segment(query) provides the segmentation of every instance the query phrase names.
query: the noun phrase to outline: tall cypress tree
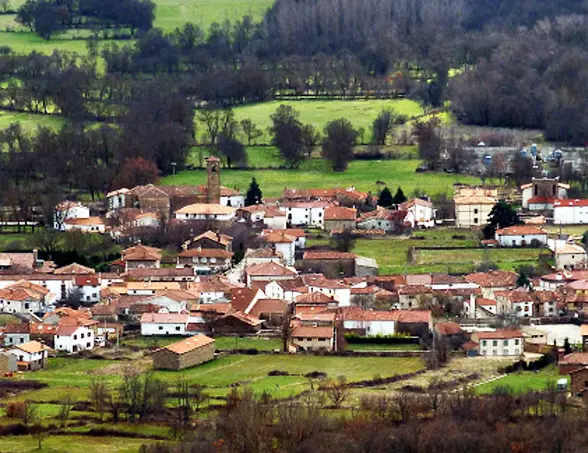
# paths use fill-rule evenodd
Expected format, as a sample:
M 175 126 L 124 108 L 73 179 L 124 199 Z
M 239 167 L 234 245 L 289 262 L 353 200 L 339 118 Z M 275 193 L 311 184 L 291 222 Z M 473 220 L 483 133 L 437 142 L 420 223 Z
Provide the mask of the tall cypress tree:
M 407 198 L 404 193 L 401 187 L 398 187 L 398 188 L 393 200 L 394 204 L 398 204 L 396 205 L 403 203 L 407 201 Z
M 263 203 L 262 202 L 262 192 L 254 176 L 247 191 L 245 202 L 245 206 L 249 206 Z
M 393 197 L 390 191 L 387 187 L 383 187 L 385 188 L 381 191 L 377 204 L 380 206 L 385 207 L 391 207 L 394 202 Z

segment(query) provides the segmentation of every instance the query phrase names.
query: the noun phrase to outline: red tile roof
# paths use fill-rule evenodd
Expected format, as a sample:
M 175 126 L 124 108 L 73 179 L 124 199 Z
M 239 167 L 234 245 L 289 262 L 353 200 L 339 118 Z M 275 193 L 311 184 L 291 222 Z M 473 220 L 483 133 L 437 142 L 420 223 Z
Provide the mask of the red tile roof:
M 259 289 L 249 288 L 236 288 L 231 290 L 231 305 L 235 310 L 244 311 L 248 308 L 251 303 L 260 291 Z
M 354 259 L 358 256 L 356 254 L 348 252 L 324 251 L 308 251 L 303 254 L 303 259 L 308 260 L 349 260 Z
M 529 199 L 528 202 L 530 204 L 553 204 L 556 199 L 553 197 L 547 197 L 537 196 Z
M 169 324 L 178 324 L 187 323 L 189 318 L 189 314 L 179 313 L 144 313 L 140 319 L 141 324 L 146 323 Z
M 481 272 L 469 274 L 465 276 L 466 280 L 469 282 L 475 283 L 482 287 L 515 287 L 518 276 L 515 272 L 497 270 L 485 273 Z
M 264 263 L 248 266 L 245 270 L 246 273 L 251 276 L 296 276 L 297 272 L 282 265 L 274 262 L 270 262 L 268 263 Z
M 357 210 L 353 208 L 349 208 L 340 206 L 330 207 L 325 209 L 324 218 L 325 221 L 330 220 L 356 220 L 357 216 Z
M 99 284 L 99 280 L 98 276 L 92 275 L 75 275 L 73 281 L 74 279 L 74 285 L 77 286 L 98 286 Z
M 125 249 L 122 253 L 122 257 L 123 261 L 156 261 L 161 260 L 162 254 L 161 249 L 156 248 L 152 247 L 148 247 L 141 244 L 136 245 L 136 246 Z
M 499 236 L 507 236 L 530 235 L 547 235 L 547 232 L 539 228 L 533 226 L 525 225 L 516 225 L 518 226 L 513 226 L 497 230 L 496 233 Z
M 202 248 L 199 247 L 191 249 L 185 250 L 178 254 L 179 257 L 200 257 L 211 258 L 228 259 L 233 257 L 233 253 L 223 249 L 216 249 Z
M 457 323 L 453 322 L 446 322 L 444 323 L 439 323 L 435 325 L 435 328 L 439 334 L 443 336 L 458 335 L 463 334 L 464 332 Z
M 166 350 L 178 355 L 182 355 L 186 353 L 213 343 L 215 343 L 215 340 L 204 335 L 196 335 L 185 339 L 178 342 L 173 343 L 160 349 L 156 351 Z
M 250 315 L 259 318 L 263 314 L 285 314 L 288 309 L 288 302 L 280 299 L 259 299 L 248 313 Z
M 499 330 L 491 332 L 475 332 L 475 334 L 480 340 L 497 339 L 503 339 L 522 338 L 523 336 L 522 332 L 518 330 Z
M 588 365 L 588 353 L 581 352 L 578 352 L 570 354 L 564 356 L 562 360 L 561 359 L 559 363 L 560 365 L 571 364 L 577 364 Z
M 335 303 L 335 299 L 321 292 L 308 292 L 308 293 L 300 295 L 296 297 L 296 304 L 320 304 L 322 305 L 331 303 Z
M 333 338 L 334 334 L 334 328 L 329 326 L 320 326 L 316 327 L 310 326 L 304 326 L 301 325 L 293 327 L 291 334 L 291 337 L 296 338 Z

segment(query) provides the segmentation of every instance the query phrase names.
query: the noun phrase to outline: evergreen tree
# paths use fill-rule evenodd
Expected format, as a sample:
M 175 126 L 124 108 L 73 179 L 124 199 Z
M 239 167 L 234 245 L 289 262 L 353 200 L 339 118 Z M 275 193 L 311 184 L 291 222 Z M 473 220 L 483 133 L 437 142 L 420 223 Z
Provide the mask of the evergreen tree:
M 529 288 L 531 285 L 531 283 L 529 279 L 525 273 L 523 272 L 521 272 L 518 277 L 516 283 L 518 288 L 519 287 L 525 287 Z
M 254 176 L 251 181 L 250 185 L 247 191 L 245 202 L 245 206 L 249 206 L 263 203 L 262 202 L 262 192 Z
M 384 207 L 391 207 L 394 202 L 393 196 L 392 195 L 390 191 L 387 187 L 383 187 L 385 188 L 381 191 L 379 198 L 377 202 L 378 205 Z
M 567 354 L 571 354 L 573 351 L 568 338 L 567 336 L 564 341 L 564 352 L 567 356 Z
M 493 238 L 497 229 L 505 228 L 522 223 L 517 213 L 514 208 L 503 200 L 499 200 L 493 207 L 488 217 L 488 223 L 484 228 L 484 234 L 486 238 Z
M 407 201 L 407 198 L 403 192 L 402 188 L 400 187 L 399 186 L 393 200 L 394 204 L 398 205 Z

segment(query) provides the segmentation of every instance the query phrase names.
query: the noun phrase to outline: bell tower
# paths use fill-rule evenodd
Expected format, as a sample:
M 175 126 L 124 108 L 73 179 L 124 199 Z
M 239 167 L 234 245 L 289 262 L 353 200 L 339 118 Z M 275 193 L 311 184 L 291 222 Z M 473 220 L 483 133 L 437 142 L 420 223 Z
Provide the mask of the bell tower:
M 212 156 L 206 159 L 207 165 L 207 203 L 212 204 L 220 204 L 220 160 L 216 157 Z

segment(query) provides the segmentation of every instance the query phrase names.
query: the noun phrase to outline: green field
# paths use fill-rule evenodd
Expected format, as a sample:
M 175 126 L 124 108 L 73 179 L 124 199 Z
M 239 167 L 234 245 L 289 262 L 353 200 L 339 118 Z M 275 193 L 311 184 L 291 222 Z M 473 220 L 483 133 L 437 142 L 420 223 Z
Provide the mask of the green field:
M 349 168 L 343 173 L 334 172 L 329 166 L 327 162 L 320 159 L 314 159 L 303 162 L 299 169 L 289 170 L 229 170 L 223 169 L 221 173 L 221 183 L 228 187 L 236 187 L 245 191 L 249 185 L 252 177 L 256 178 L 265 197 L 279 197 L 286 187 L 299 189 L 355 186 L 357 190 L 368 192 L 377 193 L 376 181 L 382 181 L 395 191 L 398 186 L 402 187 L 405 194 L 410 195 L 414 189 L 426 189 L 429 195 L 444 193 L 452 194 L 454 183 L 479 184 L 479 178 L 470 176 L 440 173 L 416 173 L 415 170 L 421 162 L 417 160 L 355 161 L 350 163 Z M 206 170 L 182 171 L 176 175 L 163 178 L 160 183 L 164 185 L 197 185 L 206 183 Z
M 503 378 L 476 387 L 475 389 L 478 394 L 487 394 L 492 393 L 497 387 L 509 387 L 514 393 L 519 394 L 532 391 L 540 391 L 545 390 L 548 385 L 554 384 L 558 379 L 565 378 L 569 380 L 569 376 L 563 376 L 558 373 L 557 367 L 553 366 L 549 366 L 544 369 L 537 372 L 529 371 L 523 371 L 509 374 Z
M 476 233 L 470 230 L 437 228 L 429 230 L 415 231 L 411 237 L 391 237 L 368 239 L 357 239 L 353 252 L 359 255 L 377 259 L 380 275 L 406 273 L 466 273 L 471 272 L 475 266 L 483 261 L 484 253 L 482 249 L 472 250 L 465 247 L 479 247 L 479 238 Z M 545 251 L 541 249 L 488 249 L 488 255 L 490 260 L 498 265 L 501 270 L 513 270 L 524 264 L 536 264 L 540 253 Z M 440 246 L 463 247 L 465 250 L 425 250 L 415 251 L 414 262 L 409 263 L 408 251 L 412 247 L 442 247 Z M 316 245 L 329 245 L 329 239 L 311 239 L 307 242 L 309 246 Z M 453 240 L 452 236 L 459 236 L 463 238 Z
M 188 383 L 206 385 L 207 393 L 213 397 L 224 397 L 234 385 L 251 387 L 255 392 L 268 391 L 279 399 L 300 393 L 309 387 L 308 379 L 302 375 L 314 371 L 321 371 L 327 373 L 327 377 L 335 378 L 344 374 L 349 382 L 372 379 L 376 373 L 384 377 L 412 372 L 423 368 L 423 362 L 418 358 L 343 357 L 294 355 L 228 355 L 202 365 L 179 372 L 167 371 L 155 371 L 155 376 L 160 377 L 172 385 L 182 376 Z M 48 388 L 27 392 L 18 397 L 23 400 L 27 399 L 46 402 L 57 401 L 61 396 L 69 394 L 78 399 L 85 399 L 91 380 L 100 376 L 113 388 L 121 382 L 122 371 L 130 362 L 120 361 L 65 358 L 50 359 L 49 367 L 45 370 L 27 373 L 27 378 L 38 380 L 49 384 Z M 291 376 L 267 376 L 271 370 L 287 371 Z
M 47 115 L 27 113 L 22 113 L 0 110 L 0 129 L 6 128 L 13 123 L 18 123 L 26 130 L 30 132 L 35 132 L 38 126 L 50 127 L 50 128 L 58 130 L 63 124 L 63 118 L 57 115 Z
M 138 452 L 141 445 L 150 444 L 157 442 L 146 439 L 137 439 L 131 438 L 79 436 L 63 436 L 50 436 L 43 442 L 42 451 L 46 453 L 84 453 L 104 451 L 111 453 L 134 453 Z M 38 452 L 38 445 L 36 439 L 29 435 L 25 436 L 5 436 L 0 439 L 0 452 L 22 453 Z
M 220 350 L 249 349 L 255 349 L 263 351 L 269 351 L 281 348 L 281 339 L 254 338 L 248 337 L 215 337 L 215 349 Z M 159 337 L 155 336 L 153 337 L 140 337 L 125 339 L 120 343 L 124 346 L 131 346 L 143 348 L 152 348 L 163 347 L 174 342 L 180 341 L 184 337 L 171 337 L 167 336 Z
M 348 343 L 347 348 L 348 350 L 361 352 L 364 351 L 414 351 L 423 350 L 419 344 L 408 343 L 410 344 L 370 344 Z
M 191 22 L 206 30 L 214 22 L 221 24 L 228 20 L 233 23 L 247 15 L 251 16 L 254 20 L 260 20 L 263 16 L 266 10 L 272 6 L 274 0 L 155 0 L 156 6 L 156 18 L 154 26 L 161 28 L 165 31 L 171 31 L 177 27 L 181 27 L 184 23 Z
M 356 129 L 365 128 L 365 140 L 369 140 L 371 125 L 376 116 L 384 109 L 394 109 L 397 113 L 412 117 L 420 115 L 424 113 L 422 106 L 415 101 L 405 99 L 389 100 L 374 99 L 370 100 L 314 100 L 292 101 L 273 101 L 242 106 L 234 109 L 236 120 L 250 119 L 264 132 L 264 136 L 258 139 L 258 143 L 269 143 L 270 139 L 267 129 L 271 126 L 270 116 L 282 104 L 291 106 L 300 112 L 300 121 L 305 124 L 311 124 L 322 133 L 324 126 L 331 120 L 343 117 L 348 119 Z M 197 124 L 198 131 L 204 132 L 203 125 Z
M 469 265 L 477 265 L 484 261 L 484 249 L 468 249 L 464 250 L 419 250 L 416 254 L 416 265 L 444 265 L 447 263 Z M 531 263 L 537 263 L 540 254 L 546 251 L 543 249 L 500 248 L 502 249 L 489 249 L 487 255 L 490 261 L 499 264 L 500 268 L 506 270 L 513 270 L 522 264 Z

